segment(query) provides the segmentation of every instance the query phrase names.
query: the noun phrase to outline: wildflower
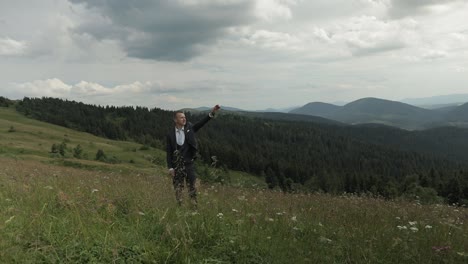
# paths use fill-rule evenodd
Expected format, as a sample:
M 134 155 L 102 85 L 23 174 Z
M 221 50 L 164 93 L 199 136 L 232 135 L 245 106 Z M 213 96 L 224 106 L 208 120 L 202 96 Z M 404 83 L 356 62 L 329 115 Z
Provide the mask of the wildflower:
M 407 227 L 405 226 L 398 226 L 396 227 L 400 230 L 407 230 Z
M 323 227 L 323 225 L 320 221 L 318 225 L 321 227 Z
M 396 217 L 396 220 L 401 220 L 401 218 L 400 217 Z
M 238 210 L 233 208 L 232 211 L 236 213 L 240 212 Z
M 293 221 L 297 221 L 297 217 L 295 216 L 294 216 L 290 219 Z
M 299 231 L 301 230 L 297 227 L 293 227 L 293 230 L 298 231 Z
M 319 238 L 319 241 L 322 243 L 331 243 L 332 241 L 332 240 L 322 236 Z
M 45 186 L 44 189 L 52 190 L 54 188 L 51 186 Z
M 269 236 L 266 238 L 269 240 L 272 238 Z
M 7 221 L 6 219 L 5 224 L 9 224 L 15 217 L 16 216 L 11 216 Z
M 224 215 L 222 214 L 224 213 L 218 213 L 217 216 L 218 218 L 222 219 Z
M 457 252 L 457 254 L 463 257 L 468 257 L 468 253 L 462 252 Z
M 4 199 L 8 202 L 11 202 L 13 200 L 9 198 Z
M 282 212 L 278 212 L 277 214 L 276 212 L 276 215 L 281 216 L 285 213 Z
M 275 219 L 271 218 L 266 219 L 271 222 L 274 222 L 274 220 Z
M 139 211 L 138 213 L 139 215 L 144 216 L 146 214 L 143 212 Z
M 418 232 L 420 230 L 418 228 L 413 226 L 413 227 L 410 228 L 410 230 L 414 232 Z
M 246 201 L 246 200 L 245 196 L 238 196 L 237 199 L 241 201 Z
M 428 225 L 427 226 L 426 224 L 425 229 L 432 229 L 432 226 Z
M 409 225 L 413 226 L 417 224 L 417 221 L 413 221 L 412 223 L 410 220 Z
M 91 193 L 98 192 L 100 190 L 96 189 L 92 189 Z

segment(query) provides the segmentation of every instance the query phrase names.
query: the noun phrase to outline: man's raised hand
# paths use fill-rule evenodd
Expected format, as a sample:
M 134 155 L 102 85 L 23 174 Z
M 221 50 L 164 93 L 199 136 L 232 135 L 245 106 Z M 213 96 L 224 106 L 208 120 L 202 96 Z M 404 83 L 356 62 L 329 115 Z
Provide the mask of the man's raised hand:
M 218 104 L 214 106 L 212 110 L 213 114 L 214 113 L 220 109 L 221 108 Z

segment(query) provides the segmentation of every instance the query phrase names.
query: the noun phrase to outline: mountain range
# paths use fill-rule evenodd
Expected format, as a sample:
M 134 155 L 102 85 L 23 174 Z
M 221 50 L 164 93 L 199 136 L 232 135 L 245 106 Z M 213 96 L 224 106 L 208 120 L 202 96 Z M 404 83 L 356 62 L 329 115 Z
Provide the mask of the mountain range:
M 311 121 L 320 123 L 349 124 L 353 125 L 362 124 L 377 124 L 396 127 L 408 130 L 419 130 L 437 127 L 451 126 L 462 127 L 468 127 L 468 103 L 452 103 L 433 105 L 417 106 L 397 101 L 369 97 L 359 99 L 341 106 L 333 104 L 321 102 L 312 102 L 300 107 L 294 108 L 287 112 L 276 109 L 269 109 L 261 111 L 246 111 L 238 108 L 223 106 L 223 110 L 230 111 L 245 115 L 278 120 Z M 206 107 L 201 107 L 194 109 L 186 109 L 184 110 L 206 111 L 211 108 Z
M 317 116 L 349 124 L 361 124 L 372 123 L 398 127 L 410 130 L 425 129 L 433 127 L 448 126 L 468 127 L 468 103 L 457 106 L 450 106 L 434 109 L 428 109 L 400 102 L 374 98 L 363 98 L 358 100 L 351 102 L 343 106 L 339 106 L 320 102 L 312 102 L 291 111 L 289 113 Z
M 468 102 L 468 94 L 462 94 L 461 93 L 457 94 L 441 95 L 429 97 L 415 98 L 408 98 L 400 100 L 401 102 L 413 105 L 422 107 L 431 106 L 457 104 L 459 105 L 463 103 L 464 102 Z

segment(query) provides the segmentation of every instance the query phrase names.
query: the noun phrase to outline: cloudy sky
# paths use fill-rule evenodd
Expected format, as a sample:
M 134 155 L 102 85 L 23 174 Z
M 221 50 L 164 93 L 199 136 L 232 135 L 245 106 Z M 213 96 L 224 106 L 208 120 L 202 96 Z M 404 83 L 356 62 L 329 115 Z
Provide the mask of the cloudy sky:
M 299 106 L 312 101 L 333 102 L 350 101 L 364 97 L 376 97 L 393 100 L 468 92 L 468 0 L 43 0 L 39 1 L 23 0 L 8 1 L 0 0 L 0 95 L 13 99 L 48 96 L 64 98 L 102 105 L 135 105 L 173 109 L 221 104 L 250 110 Z

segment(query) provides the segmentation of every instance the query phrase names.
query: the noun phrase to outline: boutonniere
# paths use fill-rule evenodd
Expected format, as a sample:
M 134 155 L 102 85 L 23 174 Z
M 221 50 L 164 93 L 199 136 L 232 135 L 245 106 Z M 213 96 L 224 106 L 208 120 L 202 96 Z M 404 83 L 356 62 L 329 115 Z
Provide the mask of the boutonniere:
M 190 131 L 190 129 L 188 129 L 187 132 L 188 134 Z

